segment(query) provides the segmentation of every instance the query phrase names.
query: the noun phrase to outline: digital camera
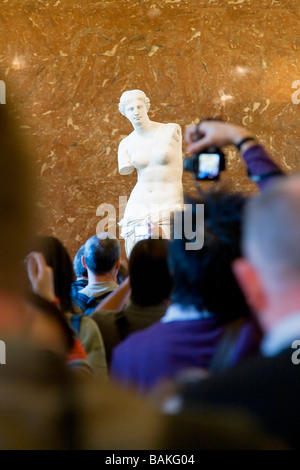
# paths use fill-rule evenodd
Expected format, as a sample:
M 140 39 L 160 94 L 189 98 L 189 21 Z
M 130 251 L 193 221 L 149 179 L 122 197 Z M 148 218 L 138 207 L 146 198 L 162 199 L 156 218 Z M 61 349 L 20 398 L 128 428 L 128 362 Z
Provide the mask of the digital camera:
M 185 158 L 183 162 L 183 166 L 184 170 L 191 172 L 194 174 L 196 180 L 218 180 L 220 176 L 220 172 L 225 170 L 225 156 L 223 152 L 218 148 L 214 147 L 210 147 L 197 154 L 196 154 L 191 158 Z

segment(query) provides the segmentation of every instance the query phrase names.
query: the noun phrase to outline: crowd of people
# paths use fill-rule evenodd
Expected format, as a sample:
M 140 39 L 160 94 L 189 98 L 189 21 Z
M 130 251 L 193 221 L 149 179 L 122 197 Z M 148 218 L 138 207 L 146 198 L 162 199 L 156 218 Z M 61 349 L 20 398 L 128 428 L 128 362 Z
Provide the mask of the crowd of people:
M 17 135 L 11 118 L 3 105 L 0 109 L 1 168 L 0 211 L 1 224 L 0 239 L 0 339 L 6 341 L 7 365 L 0 365 L 0 416 L 4 425 L 0 427 L 0 448 L 51 449 L 134 449 L 297 448 L 297 423 L 300 387 L 295 349 L 300 342 L 300 222 L 300 177 L 286 175 L 248 130 L 240 126 L 218 121 L 206 121 L 185 128 L 186 150 L 192 154 L 211 146 L 221 148 L 234 144 L 243 158 L 250 179 L 257 183 L 260 193 L 249 197 L 214 186 L 188 201 L 191 208 L 193 233 L 197 233 L 197 204 L 204 204 L 204 247 L 198 250 L 186 249 L 187 236 L 170 240 L 149 237 L 138 242 L 132 249 L 127 267 L 122 259 L 120 241 L 108 233 L 94 234 L 80 247 L 73 261 L 62 241 L 52 236 L 31 234 L 34 192 L 24 143 Z

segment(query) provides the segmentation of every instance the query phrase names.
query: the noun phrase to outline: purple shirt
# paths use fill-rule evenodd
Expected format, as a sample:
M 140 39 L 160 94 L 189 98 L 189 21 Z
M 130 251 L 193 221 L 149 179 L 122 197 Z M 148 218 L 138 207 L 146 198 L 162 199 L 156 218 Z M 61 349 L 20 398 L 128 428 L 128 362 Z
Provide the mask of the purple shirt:
M 218 342 L 223 331 L 223 327 L 215 317 L 205 319 L 172 321 L 167 323 L 159 322 L 144 330 L 131 335 L 113 350 L 111 366 L 110 370 L 112 378 L 126 385 L 133 386 L 141 392 L 145 392 L 161 380 L 174 378 L 181 371 L 188 368 L 200 368 L 209 369 L 211 361 L 216 350 Z M 231 367 L 243 359 L 257 352 L 259 345 L 260 337 L 251 321 L 245 323 L 240 332 L 232 359 Z
M 255 175 L 257 176 L 266 174 L 271 173 L 277 173 L 277 176 L 284 175 L 284 173 L 280 167 L 274 162 L 266 151 L 263 146 L 258 144 L 252 146 L 247 149 L 243 155 L 244 160 L 251 175 Z M 270 175 L 270 176 L 258 182 L 258 185 L 261 190 L 264 190 L 273 180 L 276 175 Z
M 159 322 L 144 330 L 131 335 L 113 350 L 111 369 L 111 377 L 127 385 L 132 385 L 136 387 L 142 392 L 150 388 L 162 379 L 172 378 L 183 369 L 195 367 L 208 369 L 211 360 L 222 331 L 222 329 L 215 318 L 197 320 L 177 321 L 166 323 Z

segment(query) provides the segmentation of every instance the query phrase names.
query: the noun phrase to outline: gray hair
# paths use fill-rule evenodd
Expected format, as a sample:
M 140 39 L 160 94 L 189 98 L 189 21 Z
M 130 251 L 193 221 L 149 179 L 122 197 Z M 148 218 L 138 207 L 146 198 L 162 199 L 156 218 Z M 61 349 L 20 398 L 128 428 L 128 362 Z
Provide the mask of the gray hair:
M 111 271 L 121 254 L 121 249 L 119 241 L 113 235 L 105 232 L 94 235 L 85 242 L 84 254 L 85 262 L 88 269 L 92 272 L 98 275 L 102 275 L 107 273 Z
M 260 196 L 251 198 L 246 207 L 243 234 L 243 251 L 245 255 L 259 271 L 266 282 L 278 282 L 282 283 L 290 277 L 300 277 L 300 175 L 287 178 L 280 178 L 275 182 Z
M 77 252 L 73 260 L 73 267 L 75 274 L 77 278 L 84 277 L 88 277 L 87 269 L 82 265 L 82 261 L 81 258 L 83 254 L 84 256 L 84 251 L 85 245 L 82 245 Z
M 143 91 L 136 89 L 134 90 L 125 91 L 121 96 L 119 104 L 119 110 L 122 115 L 126 117 L 126 115 L 125 110 L 128 103 L 128 102 L 134 98 L 138 98 L 143 100 L 147 108 L 148 112 L 150 108 L 150 101 L 149 99 Z

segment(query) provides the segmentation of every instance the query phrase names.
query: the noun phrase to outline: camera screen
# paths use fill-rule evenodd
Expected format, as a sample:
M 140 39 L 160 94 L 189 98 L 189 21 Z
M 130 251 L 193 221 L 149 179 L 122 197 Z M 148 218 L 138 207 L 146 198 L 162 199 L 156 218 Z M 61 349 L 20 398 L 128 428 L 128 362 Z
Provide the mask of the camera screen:
M 198 178 L 201 179 L 217 179 L 219 175 L 220 159 L 220 155 L 216 153 L 211 153 L 213 154 L 200 154 L 199 156 L 198 169 Z
M 149 234 L 149 227 L 146 225 L 138 225 L 140 226 L 135 226 L 134 229 L 135 236 L 139 237 L 140 236 L 148 236 Z

